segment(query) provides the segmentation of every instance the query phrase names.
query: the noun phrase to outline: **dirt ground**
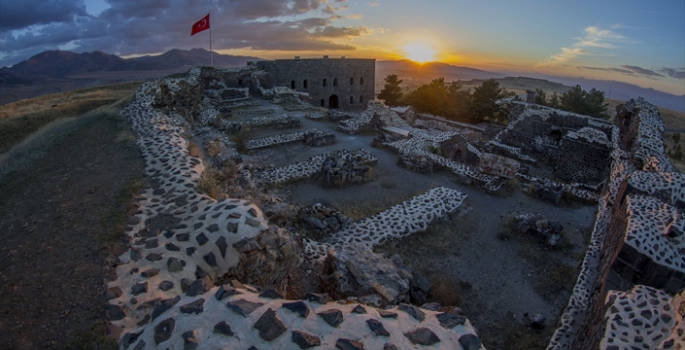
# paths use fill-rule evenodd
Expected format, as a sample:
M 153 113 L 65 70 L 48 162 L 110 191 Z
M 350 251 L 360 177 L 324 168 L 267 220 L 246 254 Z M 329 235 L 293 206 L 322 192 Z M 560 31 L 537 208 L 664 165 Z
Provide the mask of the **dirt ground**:
M 47 148 L 43 157 L 3 177 L 0 181 L 0 280 L 0 349 L 97 349 L 116 348 L 116 344 L 105 336 L 104 292 L 107 280 L 113 278 L 113 263 L 123 248 L 121 241 L 133 196 L 142 180 L 143 166 L 142 160 L 126 124 L 114 116 L 103 114 L 72 132 L 58 137 Z
M 377 250 L 391 254 L 397 253 L 418 272 L 429 278 L 436 287 L 432 301 L 458 304 L 477 329 L 481 338 L 488 349 L 542 349 L 546 347 L 560 315 L 568 301 L 595 217 L 596 206 L 567 203 L 557 206 L 531 198 L 522 193 L 519 185 L 508 196 L 490 195 L 481 189 L 456 183 L 449 173 L 420 174 L 397 166 L 397 155 L 389 150 L 373 148 L 370 144 L 375 135 L 349 135 L 335 131 L 335 124 L 301 118 L 303 128 L 314 128 L 336 134 L 337 144 L 323 147 L 308 147 L 298 143 L 259 150 L 246 159 L 259 160 L 275 166 L 282 166 L 306 159 L 314 155 L 335 150 L 365 148 L 379 158 L 374 170 L 378 176 L 377 180 L 366 184 L 339 188 L 322 187 L 317 180 L 307 180 L 280 187 L 280 195 L 297 205 L 310 205 L 317 202 L 328 202 L 353 219 L 362 219 L 437 186 L 454 188 L 469 195 L 459 211 L 431 227 L 428 231 L 383 245 Z M 548 219 L 559 221 L 564 227 L 565 243 L 562 248 L 552 249 L 530 238 L 511 234 L 503 227 L 503 218 L 510 212 L 525 212 L 542 215 Z M 547 317 L 547 327 L 540 332 L 527 328 L 528 317 L 538 313 Z M 252 132 L 250 137 L 261 137 L 260 132 Z M 293 130 L 281 130 L 285 134 Z

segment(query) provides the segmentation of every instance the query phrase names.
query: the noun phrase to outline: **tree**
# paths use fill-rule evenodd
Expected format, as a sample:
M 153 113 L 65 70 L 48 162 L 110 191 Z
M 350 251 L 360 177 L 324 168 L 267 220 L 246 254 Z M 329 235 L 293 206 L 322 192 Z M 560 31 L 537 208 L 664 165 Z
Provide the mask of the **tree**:
M 391 74 L 393 75 L 389 75 L 384 79 L 386 83 L 381 91 L 377 96 L 380 99 L 384 100 L 388 106 L 399 106 L 399 101 L 403 95 L 402 91 L 399 85 L 404 81 L 402 80 L 398 80 L 398 76 L 395 74 Z
M 559 96 L 555 91 L 551 96 L 548 103 L 546 104 L 550 107 L 555 108 L 559 108 L 560 106 Z
M 561 95 L 559 109 L 599 118 L 608 118 L 607 109 L 607 105 L 604 101 L 604 92 L 593 88 L 588 92 L 582 89 L 580 85 L 576 85 L 566 92 Z
M 499 105 L 495 102 L 503 97 L 503 90 L 499 86 L 499 82 L 493 79 L 488 79 L 481 84 L 481 86 L 475 88 L 472 95 L 470 109 L 472 117 L 478 120 L 483 120 L 488 117 L 493 117 L 497 119 L 501 116 L 496 115 L 499 110 Z
M 545 106 L 548 105 L 547 99 L 546 97 L 546 93 L 542 90 L 538 88 L 536 88 L 535 91 L 535 104 L 541 105 Z

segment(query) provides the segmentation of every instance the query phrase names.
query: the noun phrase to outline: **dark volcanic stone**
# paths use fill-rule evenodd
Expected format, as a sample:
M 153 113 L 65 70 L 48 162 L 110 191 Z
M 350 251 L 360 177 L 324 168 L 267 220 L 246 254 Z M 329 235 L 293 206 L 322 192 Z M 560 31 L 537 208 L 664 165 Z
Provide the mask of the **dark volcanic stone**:
M 145 245 L 146 248 L 149 249 L 155 248 L 158 247 L 158 240 L 155 238 L 151 239 L 146 240 Z
M 385 310 L 378 310 L 378 314 L 383 318 L 397 318 L 397 313 Z
M 182 242 L 184 242 L 189 241 L 190 237 L 191 236 L 187 233 L 183 233 L 185 234 L 177 234 L 176 237 L 177 241 Z
M 225 238 L 223 236 L 218 239 L 217 238 L 216 244 L 220 250 L 221 256 L 224 257 L 225 257 L 226 253 L 226 248 L 227 250 L 228 245 Z
M 156 319 L 156 318 L 179 302 L 181 298 L 180 296 L 175 296 L 177 297 L 167 299 L 163 301 L 153 310 L 152 315 L 152 320 Z
M 388 336 L 390 335 L 388 331 L 384 328 L 383 324 L 379 321 L 374 319 L 368 319 L 366 322 L 372 332 L 378 336 Z
M 239 227 L 239 223 L 233 222 L 231 222 L 227 224 L 227 231 L 233 233 L 237 233 Z
M 167 265 L 169 272 L 178 272 L 183 270 L 183 263 L 181 260 L 174 257 L 172 257 L 167 260 Z
M 213 287 L 214 287 L 213 283 L 209 277 L 205 275 L 205 277 L 199 279 L 193 282 L 188 288 L 186 292 L 187 296 L 195 296 L 203 294 Z
M 234 336 L 234 334 L 232 330 L 228 324 L 224 321 L 220 321 L 222 322 L 217 323 L 214 328 L 213 331 L 216 333 L 222 334 L 228 336 Z
M 215 297 L 219 301 L 227 297 L 234 295 L 241 294 L 241 293 L 231 286 L 229 285 L 221 285 L 217 290 Z
M 403 311 L 407 313 L 420 322 L 422 322 L 425 318 L 425 314 L 417 307 L 413 305 L 401 303 L 398 308 Z
M 264 305 L 263 303 L 259 303 L 251 302 L 247 300 L 243 299 L 236 300 L 227 302 L 226 306 L 230 309 L 239 314 L 245 317 L 258 308 Z
M 328 295 L 326 294 L 312 293 L 307 293 L 304 298 L 305 300 L 312 301 L 316 302 L 320 304 L 326 304 L 328 301 Z
M 218 267 L 215 255 L 211 252 L 209 253 L 202 258 L 209 264 L 209 265 L 213 267 Z
M 107 319 L 111 321 L 120 320 L 124 318 L 126 316 L 123 310 L 120 306 L 110 304 L 106 304 L 105 307 L 106 315 Z
M 160 271 L 159 269 L 153 268 L 154 269 L 149 269 L 145 271 L 141 272 L 141 276 L 147 278 L 149 278 L 158 275 Z
M 140 283 L 136 283 L 131 289 L 131 294 L 134 295 L 139 295 L 139 294 L 147 292 L 147 282 L 142 282 Z
M 274 299 L 283 299 L 283 295 L 274 289 L 273 288 L 265 291 L 258 295 L 261 296 L 259 297 Z
M 190 313 L 197 314 L 203 312 L 203 307 L 205 300 L 201 298 L 200 299 L 180 307 L 180 311 L 183 313 L 190 314 Z
M 362 342 L 354 340 L 342 338 L 339 338 L 336 342 L 335 346 L 339 349 L 344 350 L 363 350 L 364 346 Z
M 192 283 L 189 279 L 185 278 L 184 278 L 182 279 L 181 280 L 181 289 L 184 294 L 188 289 Z
M 213 233 L 218 231 L 219 229 L 218 225 L 216 223 L 211 225 L 206 228 L 208 232 Z
M 141 331 L 136 333 L 130 332 L 125 334 L 121 341 L 121 342 L 124 347 L 124 348 L 128 348 L 128 346 L 136 342 L 139 337 L 143 332 L 142 329 Z
M 258 320 L 253 327 L 259 330 L 259 334 L 262 339 L 269 341 L 271 341 L 276 338 L 284 332 L 287 328 L 270 307 Z
M 175 324 L 175 320 L 172 318 L 168 318 L 157 325 L 154 329 L 155 333 L 154 334 L 154 338 L 156 345 L 167 340 L 170 338 L 173 332 Z
M 130 255 L 131 259 L 136 262 L 142 258 L 142 254 L 141 254 L 140 250 L 136 249 L 132 249 Z
M 146 256 L 146 258 L 147 260 L 152 261 L 157 261 L 162 259 L 162 256 L 160 254 L 154 253 L 152 253 Z
M 142 340 L 132 349 L 135 350 L 142 350 L 146 349 L 146 342 L 143 340 Z
M 200 234 L 196 236 L 196 240 L 200 246 L 201 246 L 207 243 L 208 242 L 208 238 L 202 233 L 200 233 Z
M 466 317 L 458 315 L 459 314 L 449 312 L 445 312 L 437 315 L 436 316 L 441 326 L 447 329 L 450 329 L 458 325 L 462 325 L 466 322 Z
M 174 288 L 174 282 L 168 281 L 161 281 L 163 282 L 159 284 L 158 288 L 166 292 L 167 291 L 172 288 Z
M 180 251 L 180 248 L 172 243 L 167 243 L 165 246 L 166 249 L 170 251 Z
M 390 343 L 386 343 L 383 348 L 383 350 L 400 350 L 395 345 Z
M 459 342 L 464 349 L 465 350 L 476 350 L 480 349 L 481 345 L 481 341 L 480 340 L 476 335 L 470 334 L 465 334 L 459 338 Z
M 300 317 L 305 318 L 309 315 L 310 310 L 306 304 L 302 301 L 297 301 L 295 302 L 285 303 L 284 302 L 282 306 L 287 309 L 298 314 L 299 316 Z
M 187 331 L 182 334 L 182 336 L 184 340 L 184 350 L 193 350 L 198 349 L 200 341 L 199 340 L 197 336 L 196 331 Z
M 307 349 L 312 347 L 321 345 L 321 341 L 320 338 L 308 333 L 303 332 L 299 331 L 292 331 L 292 341 L 298 345 L 302 349 Z
M 440 339 L 430 329 L 422 327 L 407 333 L 404 333 L 405 337 L 410 340 L 413 344 L 426 345 L 431 345 L 440 341 Z
M 331 326 L 336 328 L 345 320 L 341 311 L 336 309 L 331 309 L 319 313 L 317 314 L 321 317 Z
M 108 300 L 120 297 L 121 296 L 123 292 L 120 287 L 117 286 L 115 287 L 108 288 L 105 295 L 107 300 Z
M 192 256 L 197 249 L 198 248 L 193 247 L 190 247 L 186 248 L 186 255 L 191 256 Z
M 357 305 L 351 312 L 353 313 L 360 314 L 366 314 L 366 309 L 361 305 Z

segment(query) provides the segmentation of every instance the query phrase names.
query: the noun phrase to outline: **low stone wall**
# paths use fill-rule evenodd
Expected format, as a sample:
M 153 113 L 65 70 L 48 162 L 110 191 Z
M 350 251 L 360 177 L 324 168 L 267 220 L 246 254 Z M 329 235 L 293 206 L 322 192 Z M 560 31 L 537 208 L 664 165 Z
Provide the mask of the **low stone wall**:
M 391 238 L 401 238 L 413 233 L 426 230 L 430 223 L 458 209 L 466 198 L 466 194 L 444 187 L 437 187 L 411 199 L 394 206 L 386 210 L 353 224 L 322 242 L 318 242 L 310 240 L 305 240 L 306 246 L 306 257 L 312 259 L 323 259 L 329 247 L 339 247 L 356 242 L 364 244 L 371 248 Z
M 295 163 L 287 166 L 262 170 L 254 173 L 254 178 L 266 184 L 278 184 L 301 180 L 315 176 L 320 172 L 324 161 L 333 154 L 325 153 L 310 158 L 306 161 Z M 367 151 L 363 149 L 353 151 L 342 150 L 333 153 L 335 157 L 347 157 L 359 159 L 367 164 L 372 164 L 376 162 L 377 158 Z
M 277 135 L 256 139 L 246 141 L 247 149 L 251 150 L 285 144 L 294 142 L 301 141 L 311 146 L 321 146 L 335 143 L 335 134 L 327 134 L 315 129 L 305 129 L 307 130 L 290 133 Z

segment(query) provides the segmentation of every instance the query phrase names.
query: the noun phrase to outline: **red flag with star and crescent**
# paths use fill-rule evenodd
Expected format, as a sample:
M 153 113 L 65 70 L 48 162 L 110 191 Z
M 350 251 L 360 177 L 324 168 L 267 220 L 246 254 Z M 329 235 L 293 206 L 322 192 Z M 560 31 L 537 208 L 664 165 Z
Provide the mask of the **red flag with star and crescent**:
M 195 23 L 192 27 L 191 36 L 208 29 L 210 28 L 210 15 L 208 14 L 200 20 Z

